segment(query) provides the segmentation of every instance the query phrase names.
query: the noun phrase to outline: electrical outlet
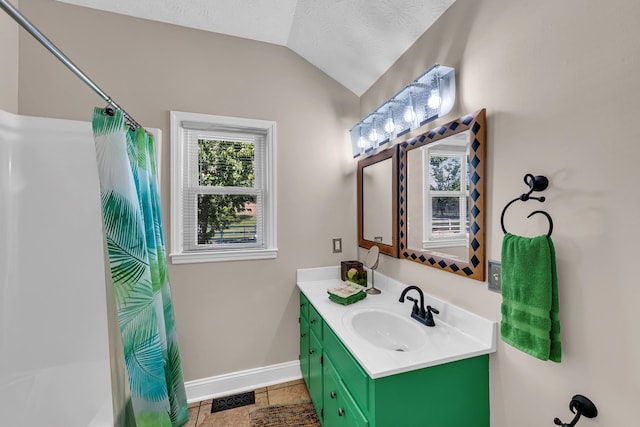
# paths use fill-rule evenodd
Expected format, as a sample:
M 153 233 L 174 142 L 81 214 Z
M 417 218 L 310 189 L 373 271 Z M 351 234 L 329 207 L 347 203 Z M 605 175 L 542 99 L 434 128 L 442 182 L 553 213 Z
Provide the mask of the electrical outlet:
M 488 263 L 489 267 L 488 288 L 489 290 L 500 293 L 501 291 L 501 263 L 495 261 L 489 260 Z
M 342 239 L 340 238 L 334 238 L 333 241 L 333 253 L 341 253 L 342 251 Z

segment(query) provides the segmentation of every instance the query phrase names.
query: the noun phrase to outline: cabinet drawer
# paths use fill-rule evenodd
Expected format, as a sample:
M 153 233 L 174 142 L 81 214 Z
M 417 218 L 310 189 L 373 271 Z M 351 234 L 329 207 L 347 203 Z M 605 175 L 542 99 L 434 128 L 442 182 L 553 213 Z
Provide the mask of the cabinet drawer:
M 359 406 L 368 410 L 368 405 L 369 379 L 366 373 L 339 340 L 332 330 L 326 326 L 324 340 L 324 351 L 329 355 L 341 378 Z
M 324 367 L 324 424 L 328 427 L 365 427 L 369 425 L 368 421 L 344 385 L 340 377 L 332 363 L 330 358 L 326 356 Z
M 315 333 L 316 337 L 321 341 L 323 340 L 323 320 L 314 307 L 309 303 L 309 315 L 308 320 L 311 331 Z
M 304 295 L 301 291 L 299 295 L 301 297 L 299 298 L 300 304 L 300 317 L 304 317 L 307 321 L 309 318 L 309 308 L 310 304 L 308 300 L 305 295 Z
M 338 387 L 340 395 L 338 413 L 338 417 L 342 419 L 341 426 L 350 427 L 366 427 L 369 425 L 368 421 L 342 382 L 338 382 Z

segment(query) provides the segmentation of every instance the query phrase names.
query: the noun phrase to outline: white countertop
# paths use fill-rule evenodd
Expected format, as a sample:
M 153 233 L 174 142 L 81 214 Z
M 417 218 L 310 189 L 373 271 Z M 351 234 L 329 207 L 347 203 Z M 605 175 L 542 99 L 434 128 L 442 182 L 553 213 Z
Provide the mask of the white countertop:
M 413 303 L 407 300 L 404 304 L 398 301 L 402 291 L 407 285 L 389 278 L 375 271 L 375 286 L 383 292 L 378 295 L 369 295 L 359 302 L 345 306 L 333 302 L 328 298 L 327 289 L 340 285 L 340 266 L 297 270 L 297 285 L 329 326 L 365 370 L 371 378 L 378 378 L 495 352 L 496 348 L 496 323 L 425 293 L 425 306 L 430 305 L 440 311 L 439 315 L 434 315 L 436 326 L 430 328 L 410 318 Z M 381 348 L 370 343 L 350 328 L 346 319 L 356 310 L 368 310 L 379 309 L 403 315 L 419 326 L 425 335 L 425 344 L 417 350 L 401 352 Z M 418 294 L 414 289 L 406 295 L 418 298 Z

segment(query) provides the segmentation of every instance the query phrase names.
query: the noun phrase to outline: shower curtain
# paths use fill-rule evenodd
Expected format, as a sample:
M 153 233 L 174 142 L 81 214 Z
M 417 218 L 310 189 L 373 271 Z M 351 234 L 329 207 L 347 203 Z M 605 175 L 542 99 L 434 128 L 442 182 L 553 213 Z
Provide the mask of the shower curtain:
M 177 339 L 168 277 L 157 181 L 157 171 L 152 137 L 141 128 L 134 131 L 127 128 L 122 112 L 116 109 L 111 116 L 104 109 L 95 107 L 92 121 L 100 185 L 104 228 L 126 366 L 136 424 L 140 427 L 182 426 L 188 419 L 187 403 Z

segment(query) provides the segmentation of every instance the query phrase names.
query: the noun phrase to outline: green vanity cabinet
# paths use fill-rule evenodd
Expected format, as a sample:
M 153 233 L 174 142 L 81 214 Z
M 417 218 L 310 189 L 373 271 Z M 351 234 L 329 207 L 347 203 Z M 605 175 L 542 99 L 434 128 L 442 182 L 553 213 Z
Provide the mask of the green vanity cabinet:
M 369 376 L 329 326 L 319 315 L 307 298 L 301 293 L 301 307 L 300 326 L 301 330 L 300 357 L 301 366 L 309 392 L 323 427 L 464 427 L 489 427 L 489 355 L 487 354 L 374 379 Z M 304 328 L 309 338 L 309 345 L 305 344 Z M 303 322 L 313 317 L 314 324 Z M 317 357 L 319 349 L 323 356 Z M 302 309 L 307 310 L 306 318 Z

